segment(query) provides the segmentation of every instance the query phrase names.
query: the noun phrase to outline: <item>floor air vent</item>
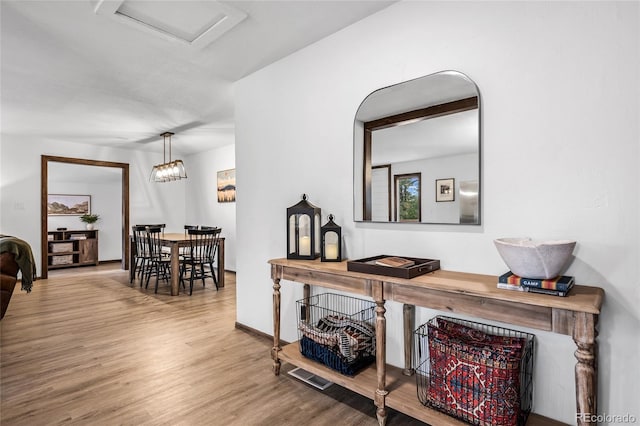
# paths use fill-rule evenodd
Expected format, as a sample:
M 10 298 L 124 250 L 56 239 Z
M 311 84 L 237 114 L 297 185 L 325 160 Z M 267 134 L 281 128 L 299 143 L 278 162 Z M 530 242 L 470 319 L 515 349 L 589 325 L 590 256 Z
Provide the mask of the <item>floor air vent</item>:
M 334 383 L 307 371 L 301 368 L 296 368 L 288 372 L 288 374 L 298 379 L 319 389 L 324 390 Z

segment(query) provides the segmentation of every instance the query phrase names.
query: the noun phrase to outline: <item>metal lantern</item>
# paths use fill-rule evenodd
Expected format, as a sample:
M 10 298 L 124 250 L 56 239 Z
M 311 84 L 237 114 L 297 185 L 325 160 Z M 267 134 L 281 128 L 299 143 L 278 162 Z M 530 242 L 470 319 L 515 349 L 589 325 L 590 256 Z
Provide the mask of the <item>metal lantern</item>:
M 321 227 L 321 262 L 338 262 L 342 261 L 342 255 L 341 250 L 342 246 L 341 227 L 334 223 L 334 216 L 330 213 L 328 223 Z
M 312 260 L 320 257 L 321 247 L 320 248 L 321 213 L 321 209 L 308 202 L 306 194 L 303 194 L 302 200 L 295 205 L 287 208 L 287 259 L 301 259 Z

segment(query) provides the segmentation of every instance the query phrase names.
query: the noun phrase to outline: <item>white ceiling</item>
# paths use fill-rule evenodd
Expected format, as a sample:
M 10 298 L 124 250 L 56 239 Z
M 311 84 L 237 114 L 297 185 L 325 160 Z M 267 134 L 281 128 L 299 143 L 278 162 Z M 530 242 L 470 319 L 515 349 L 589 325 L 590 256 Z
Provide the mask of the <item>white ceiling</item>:
M 212 1 L 164 0 L 146 4 L 161 6 L 156 15 L 163 19 L 176 18 L 169 26 L 182 36 L 175 38 L 141 25 L 127 25 L 109 9 L 145 14 L 145 2 L 130 0 L 15 1 L 1 0 L 1 90 L 2 134 L 40 137 L 52 142 L 64 141 L 162 151 L 161 132 L 174 131 L 173 149 L 184 154 L 196 153 L 233 143 L 234 127 L 232 83 L 253 72 L 388 6 L 395 1 Z M 202 28 L 208 19 L 195 20 L 213 6 L 238 12 L 242 20 L 212 36 L 213 32 L 193 43 L 176 38 L 193 39 L 190 23 Z

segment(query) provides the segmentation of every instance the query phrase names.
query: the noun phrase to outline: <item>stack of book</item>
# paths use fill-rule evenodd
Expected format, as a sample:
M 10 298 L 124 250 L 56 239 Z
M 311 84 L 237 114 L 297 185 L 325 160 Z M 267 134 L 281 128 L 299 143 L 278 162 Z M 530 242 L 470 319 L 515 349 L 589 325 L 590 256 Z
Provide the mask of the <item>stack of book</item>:
M 520 277 L 509 271 L 499 277 L 497 287 L 501 289 L 538 293 L 565 297 L 575 283 L 575 279 L 571 276 L 561 276 L 550 279 L 536 279 Z

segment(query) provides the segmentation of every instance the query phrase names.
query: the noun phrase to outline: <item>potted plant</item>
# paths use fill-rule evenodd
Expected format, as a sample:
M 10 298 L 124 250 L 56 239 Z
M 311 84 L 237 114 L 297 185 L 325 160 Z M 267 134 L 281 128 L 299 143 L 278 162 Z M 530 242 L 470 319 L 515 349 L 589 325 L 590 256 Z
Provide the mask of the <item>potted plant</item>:
M 89 230 L 93 230 L 94 228 L 94 223 L 98 221 L 99 219 L 99 215 L 95 214 L 84 214 L 80 216 L 80 220 L 84 223 L 86 223 L 86 229 Z

